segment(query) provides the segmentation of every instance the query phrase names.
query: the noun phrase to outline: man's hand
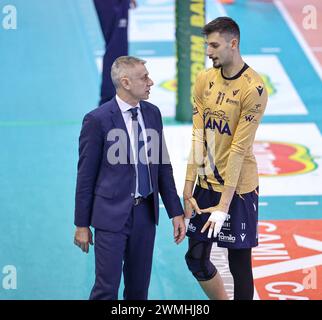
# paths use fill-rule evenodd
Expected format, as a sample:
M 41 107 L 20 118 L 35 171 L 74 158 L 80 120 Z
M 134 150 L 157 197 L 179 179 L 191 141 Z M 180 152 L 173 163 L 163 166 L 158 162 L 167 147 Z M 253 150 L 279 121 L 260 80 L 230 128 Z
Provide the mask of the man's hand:
M 182 215 L 180 216 L 175 216 L 172 220 L 173 227 L 174 233 L 174 239 L 176 243 L 177 244 L 178 244 L 183 241 L 184 237 L 185 237 L 186 231 L 184 219 L 184 216 Z
M 198 205 L 196 199 L 192 197 L 191 197 L 187 199 L 184 199 L 184 204 L 185 218 L 190 219 L 192 215 L 193 210 L 194 211 L 199 214 L 203 213 L 202 212 Z
M 204 225 L 201 231 L 202 234 L 209 226 L 208 234 L 208 238 L 211 238 L 212 234 L 213 234 L 214 237 L 217 237 L 223 225 L 223 224 L 227 218 L 228 214 L 227 213 L 223 211 L 216 210 L 212 212 L 208 220 Z M 208 212 L 210 211 L 206 211 L 204 212 Z
M 74 244 L 80 247 L 82 251 L 88 253 L 89 251 L 89 244 L 93 245 L 92 234 L 92 233 L 89 227 L 76 227 L 76 229 L 74 239 Z
M 137 7 L 137 1 L 135 0 L 130 0 L 130 8 L 133 9 Z

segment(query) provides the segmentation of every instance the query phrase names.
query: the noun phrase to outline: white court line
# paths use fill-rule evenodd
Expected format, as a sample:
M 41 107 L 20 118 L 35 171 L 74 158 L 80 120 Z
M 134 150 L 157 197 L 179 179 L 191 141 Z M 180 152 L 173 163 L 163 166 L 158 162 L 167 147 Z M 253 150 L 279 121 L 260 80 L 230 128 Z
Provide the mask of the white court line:
M 301 46 L 311 64 L 322 81 L 322 69 L 316 57 L 315 57 L 305 39 L 294 22 L 284 5 L 280 0 L 273 0 L 274 3 L 287 23 L 293 33 L 293 34 Z
M 308 205 L 312 206 L 315 205 L 319 205 L 319 201 L 296 201 L 295 204 L 299 206 Z
M 255 285 L 254 288 L 254 298 L 253 296 L 254 300 L 260 300 L 260 298 L 257 290 L 256 289 Z
M 266 202 L 259 202 L 259 206 L 268 206 L 268 203 Z

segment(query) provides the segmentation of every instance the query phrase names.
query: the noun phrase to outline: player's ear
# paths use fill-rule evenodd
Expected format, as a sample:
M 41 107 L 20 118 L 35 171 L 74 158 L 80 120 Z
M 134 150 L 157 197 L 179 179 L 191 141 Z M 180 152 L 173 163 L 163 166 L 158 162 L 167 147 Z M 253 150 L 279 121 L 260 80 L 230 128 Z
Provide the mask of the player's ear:
M 238 43 L 239 45 L 238 40 L 237 38 L 233 38 L 231 41 L 231 45 L 232 49 L 238 49 Z

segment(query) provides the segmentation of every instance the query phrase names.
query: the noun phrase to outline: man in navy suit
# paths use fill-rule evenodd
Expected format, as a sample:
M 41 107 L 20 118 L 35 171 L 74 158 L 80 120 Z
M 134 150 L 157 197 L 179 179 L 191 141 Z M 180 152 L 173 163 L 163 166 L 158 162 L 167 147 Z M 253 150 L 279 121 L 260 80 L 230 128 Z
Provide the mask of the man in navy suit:
M 145 61 L 134 57 L 123 56 L 116 59 L 112 66 L 111 74 L 117 95 L 111 100 L 87 114 L 84 118 L 79 141 L 79 156 L 76 195 L 75 222 L 76 228 L 74 241 L 86 254 L 89 249 L 89 244 L 93 244 L 90 225 L 95 228 L 95 256 L 96 276 L 90 299 L 116 300 L 123 266 L 124 283 L 125 287 L 123 294 L 124 299 L 129 300 L 147 299 L 150 279 L 156 225 L 159 219 L 159 192 L 174 228 L 174 240 L 178 244 L 185 238 L 185 228 L 183 210 L 176 190 L 172 168 L 163 136 L 163 130 L 161 114 L 158 108 L 150 103 L 143 101 L 148 99 L 151 87 L 153 83 L 145 66 Z

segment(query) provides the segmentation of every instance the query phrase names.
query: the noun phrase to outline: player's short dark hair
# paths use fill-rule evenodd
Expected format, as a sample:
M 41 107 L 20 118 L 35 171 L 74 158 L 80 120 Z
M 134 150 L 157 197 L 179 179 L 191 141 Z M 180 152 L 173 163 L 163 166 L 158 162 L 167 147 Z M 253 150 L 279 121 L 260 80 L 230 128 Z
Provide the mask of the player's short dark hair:
M 240 43 L 240 30 L 238 25 L 234 20 L 229 17 L 218 17 L 210 22 L 204 26 L 202 33 L 207 36 L 213 32 L 217 32 L 221 34 L 225 34 L 230 35 L 238 39 L 238 43 Z

